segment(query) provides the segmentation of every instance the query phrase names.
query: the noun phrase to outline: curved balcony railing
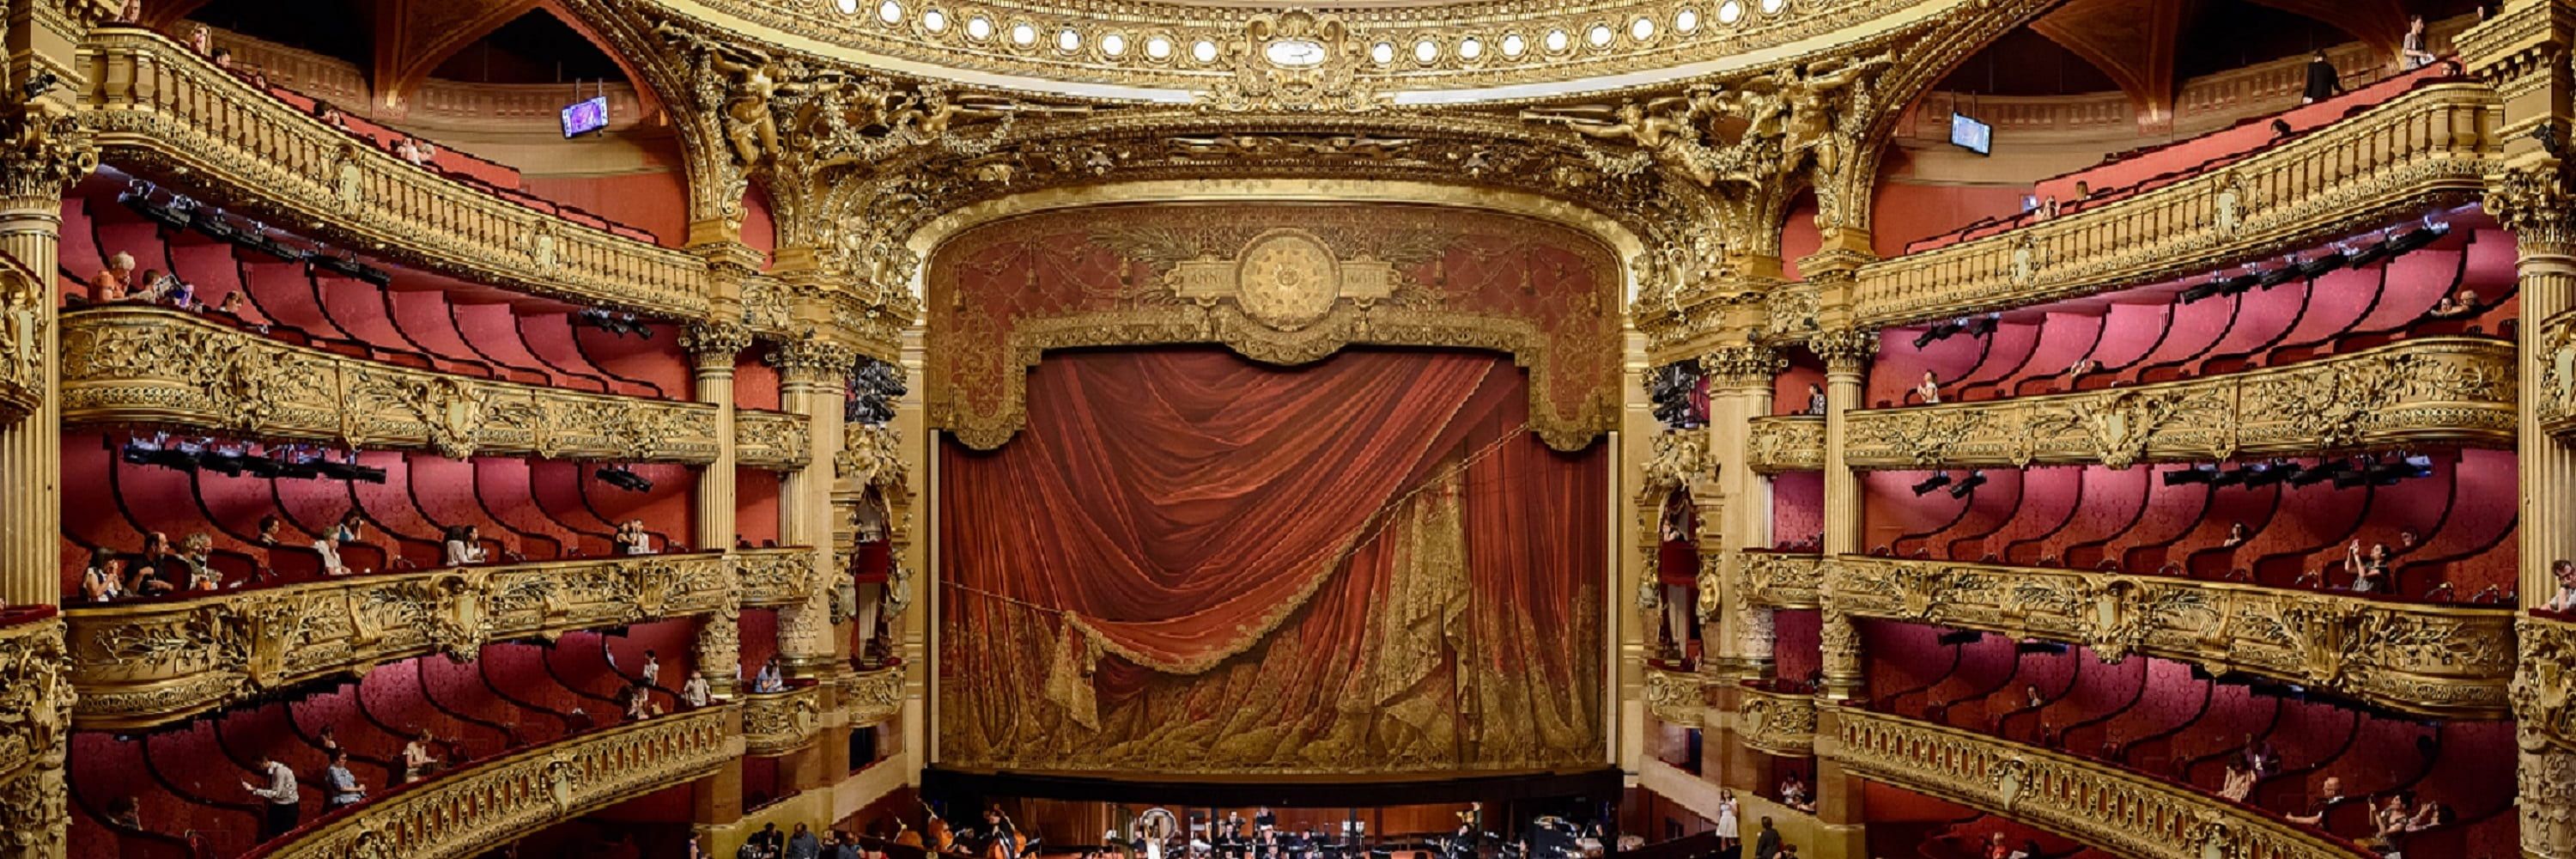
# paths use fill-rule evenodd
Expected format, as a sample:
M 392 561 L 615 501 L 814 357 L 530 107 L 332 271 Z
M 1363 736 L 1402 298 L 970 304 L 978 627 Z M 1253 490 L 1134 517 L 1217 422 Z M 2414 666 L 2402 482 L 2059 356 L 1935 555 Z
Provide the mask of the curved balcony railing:
M 1646 669 L 1644 691 L 1649 710 L 1655 718 L 1668 724 L 1686 727 L 1700 727 L 1703 723 L 1706 706 L 1703 677 L 1695 672 L 1650 666 Z
M 62 679 L 63 638 L 53 610 L 45 606 L 20 609 L 0 608 L 0 712 L 16 717 L 0 721 L 0 785 L 58 751 L 61 739 L 68 730 L 61 708 L 68 704 L 72 692 Z
M 473 857 L 548 826 L 652 791 L 704 777 L 742 754 L 742 745 L 734 728 L 735 707 L 719 706 L 619 725 L 486 760 L 369 801 L 348 813 L 334 815 L 249 853 L 244 859 L 345 859 L 349 857 Z
M 845 717 L 846 724 L 854 728 L 879 724 L 899 714 L 905 698 L 906 668 L 900 662 L 842 675 L 837 680 L 839 702 Z
M 2274 859 L 2368 859 L 2377 855 L 2353 844 L 2299 829 L 2250 807 L 2206 793 L 2049 750 L 1902 717 L 1848 708 L 1832 709 L 1833 732 L 1817 739 L 1817 754 L 1840 763 L 1851 775 L 1958 802 L 2033 825 L 2118 855 L 2148 859 L 2206 859 L 2214 856 Z
M 333 242 L 376 249 L 409 265 L 582 302 L 637 310 L 678 318 L 702 318 L 708 313 L 710 276 L 705 261 L 686 253 L 552 216 L 449 179 L 357 142 L 157 33 L 137 28 L 111 27 L 94 31 L 79 52 L 87 73 L 83 120 L 94 129 L 107 161 L 151 173 L 186 174 L 189 193 L 277 223 L 311 224 Z
M 66 424 L 181 426 L 275 439 L 324 442 L 355 447 L 433 450 L 452 458 L 491 453 L 635 461 L 706 463 L 718 454 L 714 405 L 608 395 L 474 378 L 378 363 L 278 341 L 192 313 L 150 306 L 111 305 L 65 313 L 62 320 L 61 403 Z
M 810 418 L 806 415 L 769 411 L 739 410 L 736 414 L 736 463 L 741 466 L 778 470 L 791 470 L 804 467 L 810 455 Z
M 2426 443 L 2509 449 L 2513 443 L 2517 389 L 2514 346 L 2508 341 L 2477 337 L 2424 337 L 2314 361 L 2225 375 L 2131 387 L 1978 402 L 1848 412 L 1845 463 L 1860 468 L 1893 469 L 1956 466 L 2022 467 L 2037 464 L 2102 464 L 2117 468 L 2140 462 L 2209 461 L 2241 456 L 2295 455 Z
M 468 659 L 490 642 L 700 614 L 727 608 L 732 594 L 731 556 L 713 552 L 634 556 L 377 574 L 184 598 L 165 598 L 67 609 L 71 683 L 80 694 L 72 718 L 81 729 L 132 729 L 179 721 L 238 699 L 331 675 L 360 672 L 375 665 L 439 652 Z
M 800 604 L 810 597 L 813 584 L 813 549 L 809 547 L 780 547 L 776 548 L 737 549 L 734 554 L 740 586 L 741 605 L 770 607 Z
M 1779 415 L 1754 418 L 1749 424 L 1749 466 L 1759 473 L 1820 470 L 1824 467 L 1825 418 L 1820 415 Z
M 2508 608 L 2415 602 L 2335 592 L 2284 590 L 2229 583 L 2009 566 L 1839 555 L 1827 565 L 1825 590 L 1834 607 L 1850 616 L 1915 622 L 2082 644 L 2108 659 L 2135 652 L 2190 662 L 2221 671 L 2242 671 L 2341 694 L 2398 711 L 2446 718 L 2499 719 L 2509 712 L 2507 689 L 2515 674 L 2514 615 Z
M 1818 719 L 1814 695 L 1777 692 L 1753 686 L 1743 686 L 1737 691 L 1738 705 L 1732 716 L 1736 738 L 1746 746 L 1768 754 L 1789 757 L 1807 757 L 1813 754 Z
M 1742 552 L 1741 574 L 1744 581 L 1742 592 L 1755 606 L 1777 609 L 1811 609 L 1819 607 L 1826 561 L 1820 554 L 1761 551 Z
M 2202 273 L 2415 214 L 2430 206 L 2475 200 L 2481 192 L 2501 112 L 2492 90 L 2480 83 L 2431 83 L 2316 133 L 2282 144 L 2218 170 L 2066 216 L 1925 252 L 1872 263 L 1860 268 L 1853 301 L 1861 323 L 1876 327 L 2031 304 Z
M 836 721 L 839 714 L 826 712 L 828 687 L 820 684 L 795 687 L 782 692 L 745 694 L 741 698 L 746 753 L 759 756 L 776 756 L 810 745 L 828 721 Z

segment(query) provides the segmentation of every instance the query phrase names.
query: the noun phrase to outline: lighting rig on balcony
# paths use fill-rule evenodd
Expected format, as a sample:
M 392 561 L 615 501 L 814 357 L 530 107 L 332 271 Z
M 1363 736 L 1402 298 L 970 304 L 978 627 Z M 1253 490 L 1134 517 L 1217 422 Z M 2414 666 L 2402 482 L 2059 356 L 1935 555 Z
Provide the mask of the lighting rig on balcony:
M 2365 455 L 2308 464 L 2287 460 L 2256 461 L 2229 468 L 2217 464 L 2203 463 L 2165 472 L 2162 479 L 2165 486 L 2200 484 L 2216 487 L 2239 486 L 2254 488 L 2285 482 L 2293 487 L 2304 487 L 2331 480 L 2336 488 L 2350 488 L 2365 485 L 2388 486 L 2410 479 L 2428 477 L 2433 473 L 2433 460 L 2429 455 L 2392 453 L 2384 455 Z
M 610 465 L 599 468 L 594 473 L 594 477 L 617 488 L 638 493 L 651 491 L 654 485 L 652 481 L 623 466 Z
M 1984 639 L 1984 633 L 1976 630 L 1953 630 L 1939 635 L 1937 641 L 1944 646 L 1958 646 L 1976 644 Z
M 357 261 L 352 254 L 336 254 L 318 245 L 312 249 L 297 248 L 281 239 L 277 232 L 262 221 L 236 216 L 186 195 L 163 191 L 148 181 L 132 180 L 118 196 L 118 203 L 166 229 L 190 231 L 286 262 L 306 264 L 312 268 L 326 270 L 382 287 L 391 283 L 389 272 Z
M 1703 408 L 1698 405 L 1696 396 L 1701 378 L 1696 362 L 1678 361 L 1653 368 L 1647 381 L 1653 417 L 1668 429 L 1695 429 L 1705 425 L 1707 417 Z
M 1952 478 L 1947 471 L 1940 471 L 1909 487 L 1914 495 L 1920 497 L 1952 483 Z
M 908 391 L 901 369 L 894 364 L 861 355 L 857 360 L 846 386 L 845 421 L 851 425 L 882 426 L 895 418 L 895 404 Z
M 2186 289 L 2179 296 L 2182 303 L 2187 304 L 2210 298 L 2237 295 L 2257 287 L 2267 290 L 2294 280 L 2311 280 L 2340 268 L 2362 266 L 2424 247 L 2446 235 L 2452 227 L 2436 213 L 2424 216 L 2417 224 L 2379 230 L 2379 240 L 2362 244 L 2355 241 L 2338 242 L 2314 256 L 2289 255 L 2279 265 L 2268 268 L 2250 265 L 2235 275 L 2213 274 L 2208 281 Z
M 1964 316 L 1936 323 L 1928 327 L 1914 338 L 1913 345 L 1918 349 L 1927 347 L 1932 343 L 1963 333 L 1974 338 L 1993 334 L 1999 327 L 2001 313 L 1988 313 L 1975 316 Z
M 330 479 L 350 482 L 385 483 L 386 470 L 359 464 L 355 450 L 341 451 L 338 458 L 316 446 L 295 444 L 270 445 L 254 453 L 252 442 L 220 441 L 210 437 L 174 437 L 164 432 L 147 439 L 139 437 L 130 439 L 120 450 L 120 458 L 130 464 L 155 465 L 193 473 L 201 470 L 236 477 L 246 474 L 263 479 Z
M 651 327 L 631 312 L 616 312 L 599 308 L 588 308 L 580 311 L 575 317 L 578 322 L 618 337 L 634 336 L 648 341 L 655 336 Z

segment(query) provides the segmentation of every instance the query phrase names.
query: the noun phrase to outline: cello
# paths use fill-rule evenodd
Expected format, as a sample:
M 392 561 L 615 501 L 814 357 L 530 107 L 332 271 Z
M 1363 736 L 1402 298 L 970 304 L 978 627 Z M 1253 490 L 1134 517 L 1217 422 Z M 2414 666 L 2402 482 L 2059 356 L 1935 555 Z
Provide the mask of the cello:
M 924 802 L 923 807 L 928 816 L 925 827 L 922 846 L 931 854 L 948 853 L 954 845 L 953 832 L 938 813 Z

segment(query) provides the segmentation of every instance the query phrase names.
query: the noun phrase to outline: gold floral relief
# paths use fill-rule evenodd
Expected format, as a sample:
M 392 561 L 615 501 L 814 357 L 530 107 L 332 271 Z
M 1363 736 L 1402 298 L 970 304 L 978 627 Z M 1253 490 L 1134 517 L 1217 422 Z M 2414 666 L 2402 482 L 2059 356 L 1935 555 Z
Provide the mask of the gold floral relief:
M 1562 226 L 1502 213 L 1398 204 L 1124 204 L 1045 212 L 982 224 L 954 236 L 933 253 L 927 278 L 930 337 L 925 401 L 932 424 L 977 448 L 1004 444 L 1025 421 L 1025 374 L 1050 350 L 1075 347 L 1214 343 L 1269 363 L 1306 364 L 1353 344 L 1460 347 L 1510 353 L 1530 374 L 1532 425 L 1552 447 L 1578 450 L 1615 424 L 1620 363 L 1620 267 L 1614 255 L 1595 240 Z

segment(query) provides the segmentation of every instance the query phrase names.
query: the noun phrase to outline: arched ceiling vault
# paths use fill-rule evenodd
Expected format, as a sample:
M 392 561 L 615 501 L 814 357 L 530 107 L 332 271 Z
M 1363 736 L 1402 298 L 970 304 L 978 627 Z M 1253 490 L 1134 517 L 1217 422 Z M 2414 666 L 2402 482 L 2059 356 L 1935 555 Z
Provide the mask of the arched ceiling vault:
M 602 35 L 596 25 L 607 17 L 581 14 L 559 0 L 349 0 L 372 27 L 371 56 L 360 65 L 366 74 L 378 109 L 400 114 L 419 87 L 444 63 L 511 22 L 531 13 L 550 14 L 600 49 L 625 72 L 648 116 L 659 115 L 664 103 L 635 59 L 641 55 Z M 168 32 L 177 32 L 186 18 L 206 6 L 210 0 L 171 0 L 147 5 L 146 25 Z
M 2172 118 L 2178 82 L 2176 63 L 2184 35 L 2201 16 L 2218 13 L 2207 0 L 2071 0 L 2032 21 L 2030 28 L 2089 63 L 2117 84 L 2137 109 L 2142 124 L 2159 124 Z M 2393 55 L 2407 27 L 2407 12 L 2401 0 L 2252 0 L 2258 4 L 2334 26 L 2383 55 Z

